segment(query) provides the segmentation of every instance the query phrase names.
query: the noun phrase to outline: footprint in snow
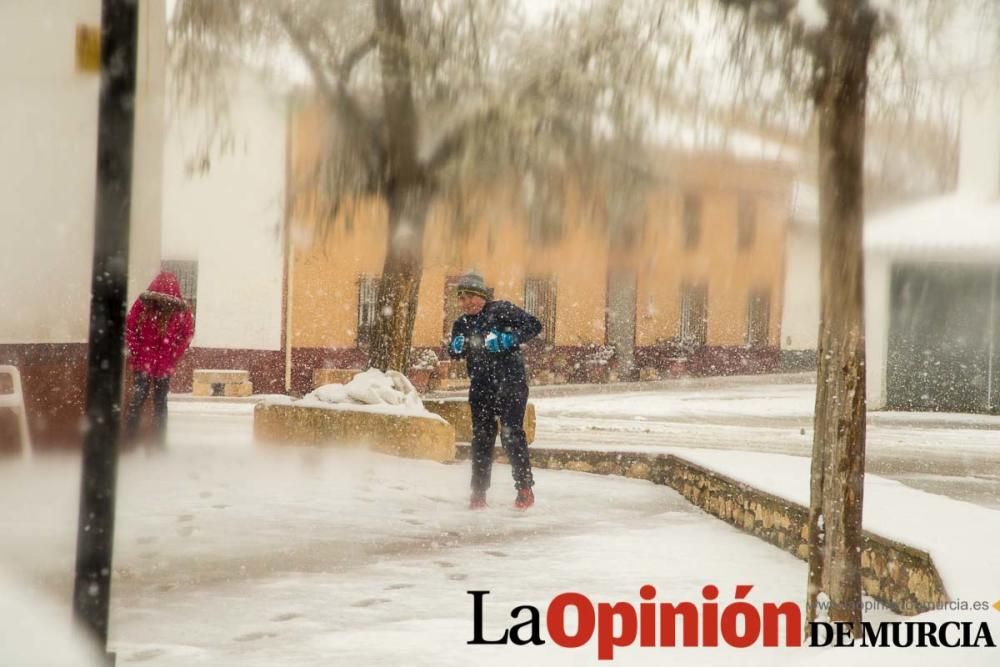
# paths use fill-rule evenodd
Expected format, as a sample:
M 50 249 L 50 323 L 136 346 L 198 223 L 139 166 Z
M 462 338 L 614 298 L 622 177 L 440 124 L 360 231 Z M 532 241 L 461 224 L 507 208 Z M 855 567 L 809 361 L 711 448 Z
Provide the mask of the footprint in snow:
M 352 607 L 360 608 L 364 608 L 391 602 L 391 600 L 386 598 L 367 598 L 369 599 L 364 599 L 351 604 Z
M 234 638 L 234 641 L 241 642 L 245 642 L 254 641 L 266 638 L 276 637 L 278 633 L 266 632 L 251 632 Z
M 177 521 L 181 523 L 189 522 L 193 521 L 194 517 L 192 514 L 184 514 L 177 517 Z
M 276 616 L 270 619 L 273 622 L 284 622 L 296 619 L 302 617 L 302 614 L 296 613 L 284 613 Z
M 399 590 L 404 589 L 411 588 L 415 585 L 406 583 L 400 583 L 398 584 L 392 584 L 386 587 L 385 590 Z

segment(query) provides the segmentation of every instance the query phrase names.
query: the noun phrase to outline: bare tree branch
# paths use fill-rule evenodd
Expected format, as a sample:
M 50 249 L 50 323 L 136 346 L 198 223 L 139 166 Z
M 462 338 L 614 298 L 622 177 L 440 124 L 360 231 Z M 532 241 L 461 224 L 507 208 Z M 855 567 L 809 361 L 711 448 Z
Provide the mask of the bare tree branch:
M 329 79 L 325 66 L 319 59 L 313 49 L 307 36 L 295 24 L 289 12 L 279 12 L 277 18 L 289 37 L 297 52 L 303 59 L 309 68 L 314 78 L 316 86 L 325 97 L 332 103 L 336 103 L 339 96 L 334 85 Z
M 377 46 L 377 40 L 374 33 L 349 51 L 338 68 L 339 84 L 345 87 L 349 82 L 353 70 L 357 64 L 361 60 Z
M 797 6 L 799 0 L 718 0 L 726 8 L 737 8 L 754 14 L 755 19 L 774 24 L 779 24 L 785 22 L 790 14 Z
M 480 42 L 476 26 L 474 13 L 472 10 L 471 0 L 467 0 L 467 18 L 472 37 L 473 53 L 473 64 L 477 79 L 481 82 L 482 76 L 482 63 Z
M 378 132 L 373 121 L 346 87 L 347 78 L 354 67 L 374 46 L 374 37 L 370 37 L 352 50 L 337 69 L 339 76 L 337 82 L 331 82 L 326 67 L 320 60 L 307 35 L 297 25 L 289 12 L 278 12 L 278 19 L 298 53 L 303 59 L 313 75 L 316 87 L 338 115 L 345 133 L 360 139 L 363 146 L 369 150 L 362 150 L 370 181 L 369 188 L 377 190 L 383 169 L 385 150 Z
M 442 168 L 464 148 L 469 138 L 477 128 L 497 119 L 499 109 L 495 106 L 486 107 L 479 109 L 458 123 L 448 132 L 443 135 L 425 162 L 425 166 L 428 171 L 432 175 Z
M 404 183 L 417 183 L 421 177 L 417 157 L 417 116 L 413 92 L 411 64 L 407 50 L 406 29 L 399 0 L 374 0 L 376 23 L 378 27 L 378 45 L 382 71 L 381 77 L 387 140 L 387 169 L 392 178 Z
M 433 174 L 461 152 L 478 129 L 488 126 L 499 118 L 502 105 L 511 99 L 518 100 L 518 105 L 530 98 L 541 96 L 546 85 L 564 73 L 557 63 L 553 69 L 547 69 L 530 78 L 522 87 L 507 98 L 477 109 L 458 122 L 438 140 L 425 163 L 426 168 Z M 606 32 L 603 32 L 592 39 L 579 46 L 571 60 L 580 70 L 585 69 L 593 56 L 595 49 L 605 42 Z M 569 131 L 570 123 L 556 114 L 549 119 L 564 137 Z M 648 47 L 650 39 L 640 45 L 639 49 Z

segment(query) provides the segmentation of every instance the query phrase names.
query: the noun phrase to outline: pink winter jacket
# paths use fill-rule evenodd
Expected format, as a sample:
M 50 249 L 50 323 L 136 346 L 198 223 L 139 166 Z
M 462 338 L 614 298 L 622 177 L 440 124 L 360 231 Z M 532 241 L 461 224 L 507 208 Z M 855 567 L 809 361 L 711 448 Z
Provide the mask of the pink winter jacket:
M 176 365 L 188 348 L 194 333 L 194 324 L 191 312 L 182 298 L 178 279 L 173 273 L 163 271 L 153 280 L 146 291 L 134 302 L 128 314 L 126 325 L 126 341 L 130 356 L 130 365 L 133 370 L 145 373 L 155 378 L 168 377 L 174 372 Z

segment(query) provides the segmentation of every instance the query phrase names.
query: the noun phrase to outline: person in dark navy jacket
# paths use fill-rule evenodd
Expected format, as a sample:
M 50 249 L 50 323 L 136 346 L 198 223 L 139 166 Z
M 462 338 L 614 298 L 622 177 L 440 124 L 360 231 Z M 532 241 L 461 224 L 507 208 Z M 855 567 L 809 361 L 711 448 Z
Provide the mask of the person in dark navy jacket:
M 465 359 L 470 380 L 469 400 L 473 422 L 472 457 L 472 492 L 470 508 L 479 509 L 486 506 L 486 492 L 490 485 L 492 462 L 499 421 L 501 442 L 511 464 L 517 495 L 514 507 L 525 510 L 534 503 L 533 479 L 523 422 L 528 396 L 528 383 L 520 345 L 539 334 L 543 328 L 538 319 L 510 302 L 493 300 L 482 276 L 472 271 L 460 277 L 457 287 L 457 297 L 464 314 L 454 322 L 448 352 L 453 359 Z

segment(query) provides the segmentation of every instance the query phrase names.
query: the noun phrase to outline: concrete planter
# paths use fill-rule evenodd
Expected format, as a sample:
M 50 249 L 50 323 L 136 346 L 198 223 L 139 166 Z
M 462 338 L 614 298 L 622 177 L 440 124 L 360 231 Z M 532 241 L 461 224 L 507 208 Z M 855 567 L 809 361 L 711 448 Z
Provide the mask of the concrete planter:
M 427 459 L 442 462 L 455 460 L 455 429 L 451 424 L 430 418 L 292 405 L 276 405 L 258 404 L 254 412 L 254 435 L 258 442 L 270 444 L 304 444 L 330 446 L 366 446 L 378 452 L 404 457 Z
M 471 442 L 473 434 L 471 412 L 467 399 L 458 398 L 430 399 L 424 398 L 423 403 L 425 408 L 429 411 L 439 415 L 449 422 L 454 427 L 456 440 L 460 442 Z M 528 444 L 534 442 L 536 422 L 535 409 L 533 404 L 529 402 L 525 410 L 524 427 Z

